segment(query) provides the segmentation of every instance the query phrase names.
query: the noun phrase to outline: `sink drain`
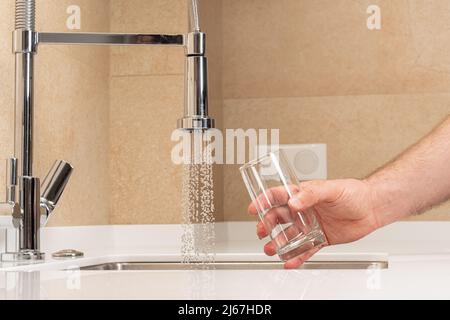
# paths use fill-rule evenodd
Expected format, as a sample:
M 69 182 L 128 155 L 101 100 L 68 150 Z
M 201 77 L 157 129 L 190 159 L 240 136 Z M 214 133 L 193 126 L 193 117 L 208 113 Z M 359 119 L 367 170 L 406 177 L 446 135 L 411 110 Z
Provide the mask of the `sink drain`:
M 80 251 L 72 249 L 64 249 L 66 250 L 61 250 L 56 252 L 52 254 L 52 257 L 55 259 L 69 259 L 82 258 L 84 255 L 84 253 Z

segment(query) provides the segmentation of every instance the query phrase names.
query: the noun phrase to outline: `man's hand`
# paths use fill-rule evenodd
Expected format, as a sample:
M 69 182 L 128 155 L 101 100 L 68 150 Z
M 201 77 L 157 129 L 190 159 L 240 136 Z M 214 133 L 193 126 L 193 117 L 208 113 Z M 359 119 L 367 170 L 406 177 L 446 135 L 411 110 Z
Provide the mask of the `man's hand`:
M 274 225 L 284 219 L 282 215 L 295 216 L 298 211 L 308 214 L 314 214 L 320 223 L 330 245 L 351 242 L 361 238 L 383 225 L 375 211 L 374 195 L 370 186 L 366 181 L 354 180 L 332 180 L 328 181 L 313 181 L 301 183 L 297 193 L 288 201 L 288 206 L 275 208 L 265 214 L 264 222 L 259 222 L 257 226 L 257 234 L 260 239 L 267 236 Z M 313 249 L 300 256 L 285 262 L 285 268 L 297 268 L 319 250 Z M 271 256 L 276 254 L 276 246 L 273 241 L 269 241 L 264 248 L 265 253 Z M 278 202 L 287 201 L 287 196 L 275 191 L 272 193 Z M 251 215 L 256 215 L 257 211 L 253 202 L 248 210 Z
M 419 214 L 436 205 L 450 199 L 450 115 L 445 121 L 419 142 L 411 147 L 396 159 L 364 180 L 340 180 L 303 182 L 295 191 L 295 195 L 286 206 L 287 198 L 280 208 L 271 209 L 265 216 L 264 223 L 259 223 L 257 227 L 257 233 L 260 238 L 267 236 L 275 222 L 284 220 L 288 217 L 294 218 L 297 211 L 316 215 L 326 235 L 329 244 L 340 244 L 354 241 L 363 237 L 378 228 L 414 214 Z M 313 255 L 319 249 L 312 249 L 308 252 L 286 262 L 285 268 L 296 268 Z M 273 242 L 268 242 L 263 250 L 269 255 L 274 255 L 276 250 Z M 254 204 L 250 204 L 249 213 L 253 215 L 257 213 Z M 283 200 L 282 196 L 276 194 L 278 202 Z

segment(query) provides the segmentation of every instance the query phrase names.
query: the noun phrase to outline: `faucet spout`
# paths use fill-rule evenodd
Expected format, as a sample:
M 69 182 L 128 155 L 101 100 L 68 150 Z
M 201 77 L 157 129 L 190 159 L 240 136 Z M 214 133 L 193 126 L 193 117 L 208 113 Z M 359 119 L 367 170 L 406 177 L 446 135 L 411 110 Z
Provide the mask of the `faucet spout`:
M 203 131 L 215 128 L 215 122 L 213 118 L 209 117 L 208 112 L 208 76 L 207 59 L 205 55 L 206 49 L 206 34 L 201 32 L 199 14 L 198 0 L 189 0 L 190 4 L 189 19 L 190 24 L 189 27 L 190 31 L 186 37 L 186 49 L 185 90 L 185 106 L 184 117 L 178 121 L 178 128 L 184 130 L 190 131 L 199 130 Z

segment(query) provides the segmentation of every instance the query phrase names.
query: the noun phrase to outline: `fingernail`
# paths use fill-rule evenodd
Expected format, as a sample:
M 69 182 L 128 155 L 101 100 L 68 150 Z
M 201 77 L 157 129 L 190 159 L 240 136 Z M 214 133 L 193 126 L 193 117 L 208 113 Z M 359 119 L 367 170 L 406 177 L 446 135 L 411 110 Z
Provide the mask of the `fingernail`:
M 259 233 L 259 227 L 257 224 L 256 231 L 257 237 L 261 240 L 262 239 L 260 233 L 259 235 L 260 231 Z
M 290 199 L 288 204 L 292 207 L 293 207 L 297 209 L 301 208 L 301 202 L 298 198 L 294 197 Z
M 273 245 L 273 244 L 269 242 L 264 245 L 264 250 L 263 250 L 267 255 L 272 256 L 276 254 L 276 250 Z

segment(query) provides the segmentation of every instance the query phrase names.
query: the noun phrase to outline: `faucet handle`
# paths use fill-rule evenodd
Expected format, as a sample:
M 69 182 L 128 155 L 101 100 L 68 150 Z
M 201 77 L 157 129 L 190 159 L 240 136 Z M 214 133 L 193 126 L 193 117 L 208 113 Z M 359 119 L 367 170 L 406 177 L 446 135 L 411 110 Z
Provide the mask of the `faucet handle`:
M 17 163 L 17 158 L 9 158 L 6 162 L 6 203 L 14 203 L 18 201 L 16 201 L 17 193 L 18 178 Z
M 43 182 L 41 188 L 41 206 L 45 206 L 47 217 L 53 211 L 57 204 L 68 182 L 73 171 L 73 167 L 68 163 L 64 161 L 56 161 L 48 173 Z

